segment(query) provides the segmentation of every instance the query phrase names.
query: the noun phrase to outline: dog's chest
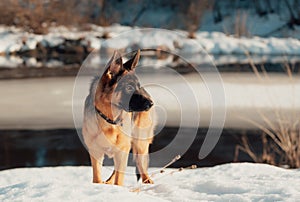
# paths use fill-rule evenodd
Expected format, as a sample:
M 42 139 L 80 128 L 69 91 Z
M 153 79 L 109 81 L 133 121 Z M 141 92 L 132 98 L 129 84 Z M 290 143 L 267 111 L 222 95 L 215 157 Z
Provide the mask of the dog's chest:
M 121 124 L 115 125 L 110 124 L 106 123 L 104 127 L 101 127 L 99 132 L 105 135 L 106 136 L 114 136 L 120 134 L 120 133 L 129 137 L 131 137 L 132 131 L 133 126 L 132 125 L 131 116 L 127 115 L 126 115 L 122 117 L 122 121 Z
M 131 142 L 132 136 L 132 125 L 131 116 L 124 116 L 122 120 L 122 124 L 120 125 L 105 124 L 105 126 L 100 127 L 99 130 L 101 130 L 97 133 L 102 135 L 99 135 L 103 137 L 99 138 L 98 139 L 98 144 L 100 144 L 105 154 L 109 156 L 113 156 L 115 149 L 119 147 L 122 147 L 122 144 L 126 143 Z

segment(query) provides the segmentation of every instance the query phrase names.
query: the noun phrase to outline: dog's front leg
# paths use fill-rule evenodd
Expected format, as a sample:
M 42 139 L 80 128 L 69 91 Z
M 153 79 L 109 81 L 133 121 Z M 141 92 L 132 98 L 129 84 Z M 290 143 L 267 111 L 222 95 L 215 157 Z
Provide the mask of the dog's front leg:
M 129 148 L 125 150 L 126 151 L 121 150 L 115 153 L 114 158 L 115 175 L 115 179 L 114 184 L 117 185 L 123 185 L 124 180 L 124 176 L 126 169 L 128 160 L 128 156 L 130 148 L 129 146 Z
M 90 157 L 93 170 L 93 183 L 104 183 L 102 182 L 101 173 L 102 165 L 104 157 L 104 154 L 99 155 L 98 158 L 96 158 L 92 155 L 90 153 Z
M 127 165 L 129 152 L 131 148 L 131 137 L 128 136 L 122 133 L 119 133 L 117 137 L 115 150 L 114 151 L 114 158 L 113 156 L 114 162 L 114 184 L 117 185 L 123 185 L 124 180 L 124 176 Z
M 142 182 L 148 184 L 153 184 L 153 182 L 150 178 L 147 171 L 148 170 L 149 158 L 148 154 L 149 146 L 149 141 L 147 140 L 136 140 L 134 141 L 133 142 L 133 153 L 134 153 L 137 166 L 137 167 L 142 178 Z

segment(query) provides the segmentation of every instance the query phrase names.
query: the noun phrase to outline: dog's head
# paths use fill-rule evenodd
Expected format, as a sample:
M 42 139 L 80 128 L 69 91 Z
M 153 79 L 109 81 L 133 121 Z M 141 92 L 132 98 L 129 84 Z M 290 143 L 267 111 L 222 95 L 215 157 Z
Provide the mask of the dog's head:
M 152 107 L 153 103 L 150 96 L 145 89 L 141 86 L 137 77 L 134 70 L 138 63 L 140 56 L 140 51 L 138 50 L 134 56 L 126 62 L 124 64 L 121 56 L 116 50 L 112 57 L 107 65 L 107 69 L 101 79 L 101 87 L 102 91 L 110 100 L 111 104 L 115 106 L 128 112 L 139 111 L 147 111 Z

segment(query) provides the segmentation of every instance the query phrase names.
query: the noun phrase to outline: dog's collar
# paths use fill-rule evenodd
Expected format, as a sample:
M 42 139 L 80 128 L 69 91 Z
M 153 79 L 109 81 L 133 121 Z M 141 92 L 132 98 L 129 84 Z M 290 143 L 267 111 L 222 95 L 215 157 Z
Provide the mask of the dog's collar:
M 107 122 L 113 125 L 118 125 L 122 126 L 122 118 L 121 120 L 120 116 L 115 120 L 113 120 L 109 118 L 98 109 L 97 108 L 96 106 L 95 109 L 95 110 L 97 113 L 99 115 Z

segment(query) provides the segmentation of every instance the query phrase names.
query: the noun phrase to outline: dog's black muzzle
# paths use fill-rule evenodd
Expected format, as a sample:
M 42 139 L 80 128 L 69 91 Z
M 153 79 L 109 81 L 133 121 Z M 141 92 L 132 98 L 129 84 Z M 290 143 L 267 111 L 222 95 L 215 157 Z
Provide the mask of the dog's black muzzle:
M 133 93 L 126 103 L 127 103 L 124 107 L 124 103 L 123 106 L 124 110 L 130 112 L 136 111 L 134 112 L 148 111 L 153 105 L 154 104 L 149 95 L 144 88 L 140 88 Z
M 140 94 L 134 93 L 131 98 L 129 104 L 129 110 L 132 111 L 146 111 L 150 109 L 153 105 L 153 101 L 148 98 L 146 98 L 142 95 Z

